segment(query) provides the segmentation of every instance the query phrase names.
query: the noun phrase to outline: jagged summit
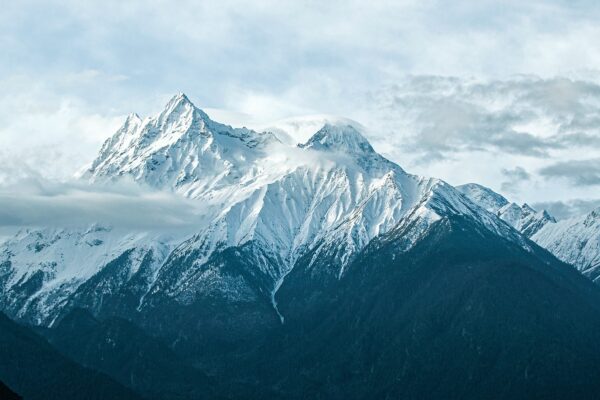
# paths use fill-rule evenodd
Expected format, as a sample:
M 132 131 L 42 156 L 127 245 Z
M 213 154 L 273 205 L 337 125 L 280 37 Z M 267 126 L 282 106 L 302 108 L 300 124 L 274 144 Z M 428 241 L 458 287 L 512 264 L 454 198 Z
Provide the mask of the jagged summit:
M 189 106 L 195 108 L 197 108 L 189 98 L 184 92 L 178 92 L 170 98 L 170 100 L 166 103 L 165 110 L 173 109 L 177 107 L 185 106 Z
M 193 105 L 193 104 L 189 98 L 185 93 L 180 91 L 171 97 L 171 98 L 167 104 L 167 107 L 172 104 L 183 102 L 183 103 L 187 103 Z
M 99 154 L 83 177 L 93 182 L 111 180 L 123 176 L 127 176 L 154 187 L 176 189 L 188 194 L 228 182 L 241 173 L 235 170 L 244 169 L 254 160 L 263 156 L 264 148 L 269 144 L 278 141 L 272 133 L 261 133 L 243 128 L 234 128 L 211 120 L 207 114 L 193 104 L 185 94 L 179 93 L 170 99 L 159 115 L 141 120 L 136 114 L 130 115 L 120 129 L 105 142 Z
M 558 258 L 568 263 L 573 265 L 585 275 L 597 283 L 600 283 L 600 207 L 585 215 L 575 217 L 544 225 L 533 237 L 536 242 L 550 251 Z
M 190 118 L 203 121 L 205 123 L 209 123 L 213 122 L 206 113 L 199 108 L 195 106 L 182 91 L 171 98 L 158 118 L 159 125 L 164 126 L 165 124 L 183 119 Z
M 232 195 L 233 183 L 240 182 L 243 190 L 254 188 L 256 183 L 277 179 L 306 162 L 306 156 L 298 152 L 294 143 L 282 143 L 272 132 L 258 132 L 244 128 L 233 128 L 210 119 L 208 115 L 194 105 L 184 93 L 179 93 L 171 98 L 161 112 L 154 117 L 140 119 L 138 115 L 131 114 L 116 134 L 105 142 L 100 153 L 84 177 L 94 182 L 118 179 L 125 176 L 159 189 L 171 189 L 190 197 L 199 197 L 208 192 L 219 198 Z M 375 152 L 358 125 L 346 119 L 326 122 L 310 139 L 298 148 L 328 153 L 335 158 L 334 163 L 339 162 L 338 153 L 349 155 L 351 164 L 360 169 L 386 173 L 391 170 L 402 173 L 402 169 Z M 321 161 L 331 157 L 324 155 L 317 156 Z M 221 189 L 226 189 L 226 193 L 215 195 Z M 283 154 L 286 161 L 282 162 L 278 154 Z M 276 149 L 270 145 L 280 145 Z
M 327 123 L 305 143 L 299 146 L 303 148 L 312 148 L 318 150 L 337 151 L 351 153 L 374 153 L 374 150 L 368 141 L 354 126 L 347 124 L 335 124 Z
M 138 124 L 142 122 L 142 120 L 140 116 L 136 113 L 129 113 L 123 125 L 124 126 L 129 126 L 132 124 L 138 123 Z
M 528 204 L 527 203 L 523 203 L 521 206 L 522 209 L 527 212 L 532 213 L 536 213 L 537 211 Z M 542 210 L 545 211 L 547 210 Z
M 169 101 L 168 101 L 166 106 L 165 109 L 172 109 L 178 106 L 179 105 L 189 105 L 193 107 L 195 107 L 194 105 L 184 92 L 178 92 L 177 94 L 173 95 Z
M 514 202 L 510 202 L 503 196 L 484 186 L 473 183 L 462 185 L 455 187 L 472 201 L 489 211 L 493 213 L 526 236 L 531 237 L 548 223 L 554 223 L 557 221 L 545 210 L 537 211 L 526 203 L 520 205 Z

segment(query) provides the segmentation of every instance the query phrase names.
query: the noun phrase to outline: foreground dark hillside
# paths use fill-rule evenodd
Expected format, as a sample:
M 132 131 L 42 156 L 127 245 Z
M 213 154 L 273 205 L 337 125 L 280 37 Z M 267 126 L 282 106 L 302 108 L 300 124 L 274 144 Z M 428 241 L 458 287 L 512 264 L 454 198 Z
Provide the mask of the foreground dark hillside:
M 73 399 L 136 399 L 141 398 L 132 391 L 114 381 L 104 374 L 84 368 L 62 355 L 42 338 L 30 330 L 15 323 L 0 313 L 0 380 L 20 395 L 26 400 Z
M 282 288 L 278 300 L 286 321 L 284 331 L 257 352 L 255 368 L 261 368 L 260 380 L 268 382 L 285 397 L 339 398 L 466 399 L 545 399 L 596 398 L 600 392 L 600 291 L 588 280 L 541 249 L 533 255 L 507 241 L 502 241 L 461 219 L 445 219 L 437 224 L 415 248 L 406 254 L 398 254 L 396 250 L 402 232 L 393 232 L 370 245 L 341 281 L 322 281 L 313 269 L 296 268 Z M 323 290 L 314 290 L 323 283 Z
M 22 398 L 17 394 L 0 381 L 0 399 L 7 400 L 21 400 Z
M 194 368 L 167 346 L 163 341 L 151 336 L 130 322 L 119 318 L 112 318 L 102 321 L 95 318 L 87 311 L 76 308 L 52 329 L 44 330 L 51 343 L 62 352 L 82 365 L 91 367 L 109 375 L 122 384 L 128 386 L 148 399 L 178 399 L 182 398 L 199 399 L 217 399 L 216 383 L 199 370 Z

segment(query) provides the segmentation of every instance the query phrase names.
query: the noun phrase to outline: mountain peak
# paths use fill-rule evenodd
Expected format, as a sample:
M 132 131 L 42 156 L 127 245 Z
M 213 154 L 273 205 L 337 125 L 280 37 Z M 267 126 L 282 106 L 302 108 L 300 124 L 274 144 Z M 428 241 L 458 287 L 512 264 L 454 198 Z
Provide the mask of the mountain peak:
M 127 129 L 132 126 L 137 125 L 142 122 L 142 120 L 137 113 L 130 113 L 126 118 L 126 119 L 123 125 L 122 129 Z
M 366 138 L 361 134 L 357 128 L 349 124 L 336 124 L 327 123 L 305 143 L 298 146 L 302 148 L 311 148 L 319 150 L 336 151 L 348 152 L 356 154 L 369 153 L 374 153 L 374 150 Z
M 211 120 L 208 115 L 194 105 L 191 101 L 183 92 L 179 92 L 171 98 L 158 118 L 159 126 L 181 118 L 189 116 L 193 118 L 198 117 L 205 121 Z
M 530 213 L 535 213 L 538 212 L 529 205 L 530 204 L 525 203 L 523 203 L 521 207 L 523 211 Z
M 172 105 L 183 104 L 181 103 L 189 104 L 193 106 L 194 106 L 185 93 L 181 92 L 178 92 L 178 93 L 171 97 L 171 98 L 167 104 L 167 108 Z
M 542 218 L 548 219 L 551 222 L 556 223 L 557 221 L 547 210 L 543 209 L 542 208 L 541 214 Z
M 135 120 L 141 120 L 141 118 L 137 113 L 133 112 L 134 113 L 129 113 L 126 118 L 126 121 Z

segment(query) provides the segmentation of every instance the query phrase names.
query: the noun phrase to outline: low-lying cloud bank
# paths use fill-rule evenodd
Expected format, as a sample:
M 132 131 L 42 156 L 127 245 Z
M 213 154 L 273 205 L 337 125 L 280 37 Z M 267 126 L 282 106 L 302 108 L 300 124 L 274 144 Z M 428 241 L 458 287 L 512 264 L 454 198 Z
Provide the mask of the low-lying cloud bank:
M 90 185 L 84 182 L 59 182 L 30 177 L 10 184 L 0 186 L 0 227 L 35 226 L 79 227 L 99 222 L 115 227 L 134 229 L 189 229 L 201 222 L 205 214 L 201 204 L 168 192 L 150 190 L 131 183 L 123 183 L 108 185 Z

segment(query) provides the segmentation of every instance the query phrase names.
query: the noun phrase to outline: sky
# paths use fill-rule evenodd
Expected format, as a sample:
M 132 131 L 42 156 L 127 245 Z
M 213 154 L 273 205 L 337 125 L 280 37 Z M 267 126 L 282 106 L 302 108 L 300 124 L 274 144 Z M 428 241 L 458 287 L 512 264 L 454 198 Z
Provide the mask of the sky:
M 453 185 L 478 181 L 513 200 L 547 208 L 561 218 L 584 213 L 600 205 L 600 14 L 600 5 L 593 1 L 377 1 L 129 1 L 24 1 L 2 3 L 0 22 L 0 175 L 5 201 L 18 201 L 18 182 L 35 180 L 65 181 L 94 158 L 104 140 L 114 133 L 132 111 L 144 116 L 158 113 L 173 94 L 183 91 L 199 107 L 220 122 L 259 128 L 277 121 L 319 115 L 343 116 L 362 123 L 374 148 L 413 173 L 442 178 Z

